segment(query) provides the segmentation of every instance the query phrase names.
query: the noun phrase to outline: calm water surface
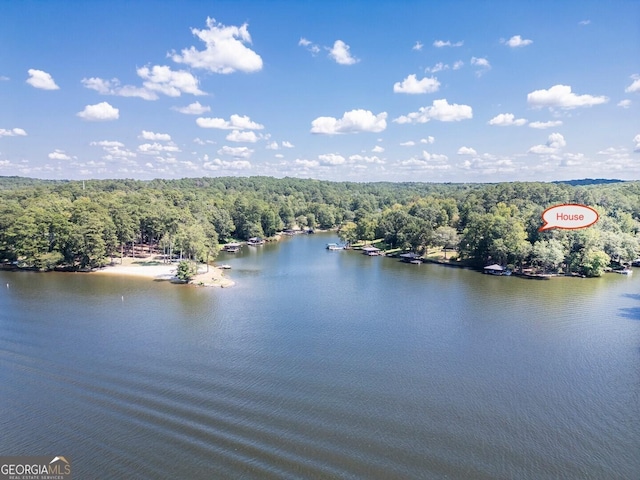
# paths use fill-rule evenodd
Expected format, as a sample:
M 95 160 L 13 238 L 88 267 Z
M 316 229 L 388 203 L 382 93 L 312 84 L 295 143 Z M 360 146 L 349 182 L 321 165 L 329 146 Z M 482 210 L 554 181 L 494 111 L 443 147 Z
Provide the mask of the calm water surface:
M 431 265 L 411 266 L 386 258 L 370 258 L 355 252 L 329 252 L 323 246 L 336 238 L 326 235 L 299 236 L 218 259 L 233 266 L 229 274 L 238 284 L 228 289 L 195 288 L 148 280 L 79 274 L 0 273 L 0 455 L 64 455 L 72 459 L 74 478 L 228 478 L 633 479 L 640 478 L 640 270 L 632 277 L 610 274 L 600 279 L 559 279 L 540 281 L 486 276 L 470 271 Z

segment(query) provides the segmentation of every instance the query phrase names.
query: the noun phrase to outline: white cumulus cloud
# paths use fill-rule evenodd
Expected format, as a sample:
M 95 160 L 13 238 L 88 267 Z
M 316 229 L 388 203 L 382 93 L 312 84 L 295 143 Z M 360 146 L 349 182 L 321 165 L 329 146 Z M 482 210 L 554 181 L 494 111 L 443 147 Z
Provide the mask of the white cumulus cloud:
M 180 150 L 175 144 L 171 143 L 167 145 L 164 145 L 157 142 L 152 143 L 148 143 L 142 144 L 138 146 L 138 151 L 141 153 L 151 155 L 159 155 L 163 152 L 180 152 Z
M 27 136 L 27 134 L 25 130 L 21 128 L 15 128 L 11 129 L 0 129 L 0 137 L 5 136 Z
M 442 154 L 436 154 L 425 151 L 423 151 L 422 154 L 422 158 L 427 161 L 434 162 L 444 162 L 448 161 L 448 157 L 446 155 Z
M 497 158 L 490 154 L 486 153 L 471 159 L 465 159 L 458 167 L 473 173 L 474 175 L 478 174 L 483 175 L 493 175 L 501 173 L 510 173 L 515 171 L 515 166 L 512 160 L 508 158 Z
M 286 141 L 282 141 L 280 145 L 275 141 L 271 142 L 266 145 L 266 149 L 273 150 L 278 150 L 282 148 L 294 148 L 294 145 L 290 142 Z
M 173 97 L 178 97 L 183 93 L 197 95 L 207 94 L 199 89 L 199 80 L 189 72 L 182 70 L 175 71 L 168 66 L 157 66 L 150 67 L 146 66 L 137 69 L 137 73 L 144 81 L 142 87 L 130 85 L 124 85 L 116 78 L 108 80 L 97 77 L 85 78 L 81 81 L 85 88 L 94 90 L 104 95 L 110 95 L 126 97 L 136 97 L 148 100 L 158 100 L 158 93 Z
M 119 80 L 116 78 L 109 80 L 102 79 L 97 77 L 83 78 L 81 82 L 86 88 L 94 90 L 103 95 L 110 95 L 126 97 L 136 97 L 148 100 L 157 100 L 158 96 L 155 92 L 143 87 L 138 87 L 130 85 L 121 85 Z
M 149 131 L 142 130 L 141 135 L 140 134 L 139 138 L 144 140 L 159 141 L 164 141 L 166 142 L 171 141 L 171 137 L 169 134 L 163 133 L 156 133 Z
M 377 145 L 372 149 L 372 152 L 377 153 L 381 153 L 385 151 L 384 147 Z
M 59 87 L 54 80 L 50 74 L 41 70 L 33 69 L 28 70 L 29 77 L 26 81 L 27 83 L 36 88 L 46 90 L 55 90 L 59 89 Z
M 458 149 L 457 154 L 460 155 L 467 155 L 476 156 L 478 152 L 474 149 L 470 147 L 463 146 Z
M 239 27 L 235 26 L 226 26 L 218 22 L 213 18 L 207 18 L 206 22 L 207 28 L 202 30 L 194 28 L 191 29 L 192 33 L 205 44 L 205 50 L 199 50 L 192 46 L 187 49 L 183 49 L 180 54 L 172 52 L 171 57 L 174 62 L 186 64 L 194 68 L 198 68 L 221 74 L 228 74 L 236 71 L 249 72 L 261 71 L 263 64 L 261 57 L 245 45 L 251 44 L 251 37 L 246 23 Z
M 211 140 L 203 140 L 197 137 L 192 141 L 195 143 L 199 145 L 204 145 L 202 146 L 209 144 L 216 144 L 216 142 Z
M 210 161 L 206 160 L 203 164 L 203 168 L 207 170 L 211 170 L 215 171 L 222 170 L 226 170 L 239 171 L 253 168 L 250 162 L 246 160 L 236 160 L 230 161 L 222 160 L 217 158 Z
M 85 106 L 84 110 L 75 114 L 79 117 L 88 121 L 106 121 L 117 120 L 119 117 L 119 109 L 114 107 L 107 102 L 102 102 L 97 104 Z
M 337 134 L 365 132 L 380 132 L 386 129 L 386 122 L 387 112 L 382 112 L 375 116 L 371 111 L 360 109 L 345 112 L 341 119 L 330 117 L 319 117 L 312 121 L 311 133 L 332 135 Z
M 491 67 L 490 63 L 487 58 L 472 57 L 470 63 L 475 66 L 479 68 L 480 69 L 476 71 L 476 75 L 480 76 L 487 72 L 487 71 L 491 69 Z
M 605 96 L 594 96 L 586 94 L 578 95 L 572 92 L 571 86 L 557 84 L 546 90 L 537 90 L 532 92 L 527 95 L 527 100 L 530 105 L 535 108 L 549 107 L 551 108 L 556 107 L 564 109 L 571 109 L 579 107 L 586 107 L 606 103 L 609 99 Z
M 552 148 L 561 148 L 565 146 L 566 146 L 566 142 L 564 138 L 561 134 L 557 133 L 551 133 L 548 138 L 547 145 L 551 147 Z
M 539 121 L 529 123 L 529 127 L 537 129 L 544 129 L 556 127 L 560 126 L 564 123 L 560 120 L 554 120 L 552 121 L 541 122 Z
M 321 49 L 318 45 L 303 37 L 301 37 L 298 43 L 298 45 L 303 47 L 305 48 L 315 56 L 315 55 L 319 53 Z
M 359 59 L 351 55 L 350 50 L 350 46 L 341 40 L 335 40 L 333 47 L 329 49 L 329 57 L 331 58 L 339 64 L 344 65 L 351 65 L 359 62 Z
M 295 165 L 299 166 L 303 168 L 315 168 L 319 166 L 319 161 L 315 160 L 301 159 L 297 159 L 294 161 Z
M 424 150 L 419 158 L 412 157 L 406 160 L 399 161 L 396 165 L 397 168 L 414 170 L 418 169 L 428 171 L 442 171 L 451 169 L 451 165 L 449 165 L 447 156 L 442 154 L 433 154 Z
M 54 160 L 71 160 L 71 157 L 67 155 L 64 151 L 57 149 L 52 152 L 48 154 L 48 158 Z
M 514 115 L 510 113 L 500 114 L 488 121 L 488 125 L 499 126 L 521 126 L 526 124 L 527 120 L 523 118 L 516 119 Z
M 625 87 L 625 92 L 628 93 L 640 92 L 640 75 L 636 74 L 635 74 L 631 76 L 631 77 L 633 81 L 626 89 Z
M 239 142 L 248 143 L 256 143 L 259 139 L 255 132 L 251 130 L 243 131 L 238 130 L 234 130 L 226 136 L 226 140 L 239 143 Z
M 333 166 L 345 164 L 346 160 L 342 155 L 336 154 L 330 153 L 332 154 L 324 154 L 317 156 L 321 164 L 326 165 Z
M 100 146 L 106 148 L 121 148 L 125 146 L 122 142 L 116 141 L 105 140 L 103 141 L 95 141 L 90 143 L 91 146 Z
M 204 113 L 211 111 L 211 107 L 202 105 L 197 101 L 184 107 L 172 107 L 172 109 L 180 113 L 192 115 L 200 115 Z
M 392 90 L 396 93 L 417 94 L 432 93 L 438 91 L 441 83 L 434 77 L 425 77 L 418 81 L 415 74 L 411 74 L 401 82 L 396 82 Z
M 529 39 L 524 39 L 519 35 L 514 35 L 508 40 L 504 40 L 501 42 L 512 48 L 516 48 L 530 45 L 534 42 L 533 41 Z
M 431 120 L 436 120 L 446 122 L 459 121 L 473 118 L 472 107 L 467 105 L 451 104 L 445 99 L 433 100 L 432 106 L 422 107 L 417 112 L 413 112 L 399 117 L 392 121 L 400 124 L 425 123 Z
M 442 62 L 438 62 L 432 67 L 427 67 L 425 68 L 425 72 L 430 73 L 436 73 L 440 71 L 448 70 L 450 68 L 449 65 L 445 64 Z
M 378 157 L 376 156 L 365 156 L 357 154 L 353 155 L 352 155 L 348 158 L 350 163 L 367 163 L 372 164 L 370 163 L 379 164 L 384 164 L 385 162 Z
M 234 147 L 224 146 L 218 150 L 218 155 L 224 155 L 231 156 L 237 158 L 249 158 L 252 154 L 255 151 L 246 147 Z
M 422 50 L 424 45 L 419 41 L 416 41 L 416 42 L 412 48 L 413 50 L 420 51 Z
M 544 155 L 548 155 L 558 153 L 560 149 L 566 146 L 566 142 L 563 136 L 559 133 L 553 133 L 548 136 L 547 142 L 543 145 L 535 145 L 529 149 L 529 153 Z
M 226 130 L 260 130 L 264 128 L 264 126 L 253 121 L 247 116 L 241 116 L 233 113 L 228 121 L 222 118 L 214 118 L 200 117 L 196 119 L 197 125 L 203 128 L 210 128 Z
M 440 40 L 436 40 L 432 45 L 438 48 L 447 47 L 460 47 L 463 45 L 463 41 L 459 41 L 454 43 L 448 40 L 446 41 Z
M 145 66 L 137 69 L 137 74 L 144 80 L 143 85 L 146 89 L 154 92 L 158 92 L 171 97 L 177 97 L 184 93 L 196 95 L 205 95 L 205 93 L 199 89 L 199 80 L 189 72 L 184 70 L 173 71 L 169 66 L 161 66 L 157 65 L 150 68 Z
M 640 134 L 639 134 L 635 136 L 633 140 L 635 144 L 634 152 L 640 152 Z
M 632 103 L 632 101 L 628 99 L 624 99 L 617 104 L 618 107 L 624 108 L 626 109 L 630 107 Z
M 106 155 L 102 157 L 105 160 L 111 161 L 116 160 L 126 160 L 137 157 L 137 154 L 125 148 L 125 146 L 122 142 L 110 140 L 102 140 L 104 141 L 91 142 L 90 145 L 93 146 L 97 146 L 101 147 L 106 153 Z

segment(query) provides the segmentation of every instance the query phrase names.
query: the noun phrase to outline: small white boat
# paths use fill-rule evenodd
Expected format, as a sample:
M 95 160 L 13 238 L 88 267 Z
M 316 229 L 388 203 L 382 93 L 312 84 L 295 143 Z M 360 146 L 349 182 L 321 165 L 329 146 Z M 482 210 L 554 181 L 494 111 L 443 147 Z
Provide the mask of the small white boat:
M 335 243 L 328 243 L 326 247 L 326 249 L 331 250 L 342 250 L 345 248 Z

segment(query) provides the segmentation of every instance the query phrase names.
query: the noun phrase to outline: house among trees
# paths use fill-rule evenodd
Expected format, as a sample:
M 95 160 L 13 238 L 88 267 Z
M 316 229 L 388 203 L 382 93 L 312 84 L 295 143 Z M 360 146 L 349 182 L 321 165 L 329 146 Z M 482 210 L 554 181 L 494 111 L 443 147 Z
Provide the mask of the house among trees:
M 263 245 L 265 242 L 265 240 L 260 237 L 252 237 L 248 239 L 247 244 L 251 246 L 256 246 Z
M 485 266 L 483 270 L 484 274 L 499 275 L 510 275 L 511 272 L 509 270 L 502 266 L 497 264 L 492 264 L 494 265 Z
M 242 244 L 238 243 L 229 243 L 225 245 L 224 244 L 223 251 L 230 253 L 237 253 L 240 249 Z
M 406 253 L 441 248 L 455 251 L 456 263 L 482 270 L 485 265 L 508 265 L 537 274 L 559 274 L 595 277 L 632 262 L 640 266 L 640 182 L 592 183 L 576 186 L 564 183 L 517 182 L 492 184 L 358 183 L 260 177 L 230 177 L 143 181 L 123 180 L 91 180 L 85 189 L 78 181 L 53 181 L 0 176 L 0 264 L 39 270 L 89 270 L 106 265 L 117 256 L 165 255 L 164 259 L 185 258 L 206 262 L 215 258 L 221 243 L 252 240 L 248 245 L 260 245 L 263 238 L 274 237 L 277 232 L 296 232 L 295 227 L 326 230 L 338 227 L 338 236 L 345 245 L 355 244 L 359 239 L 380 239 L 386 249 Z M 601 219 L 592 227 L 573 230 L 553 229 L 541 231 L 542 214 L 549 206 L 574 203 L 595 207 Z M 369 243 L 361 252 L 369 256 L 384 254 Z M 227 244 L 226 252 L 240 251 L 241 244 Z M 504 268 L 484 271 L 499 275 L 509 274 Z
M 407 263 L 411 263 L 415 264 L 422 263 L 422 258 L 420 255 L 413 252 L 407 252 L 409 253 L 404 253 L 399 255 L 399 256 L 403 261 Z

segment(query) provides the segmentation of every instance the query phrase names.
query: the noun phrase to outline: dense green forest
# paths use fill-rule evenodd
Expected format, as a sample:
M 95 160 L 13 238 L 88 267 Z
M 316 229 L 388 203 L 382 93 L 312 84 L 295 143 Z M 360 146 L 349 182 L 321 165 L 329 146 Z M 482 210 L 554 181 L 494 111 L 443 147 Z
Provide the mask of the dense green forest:
M 639 255 L 640 207 L 640 182 L 523 183 L 477 184 L 379 183 L 332 182 L 291 178 L 249 177 L 231 177 L 144 181 L 124 180 L 53 181 L 0 176 L 0 260 L 25 268 L 47 269 L 60 268 L 88 269 L 102 266 L 138 245 L 202 261 L 211 261 L 217 254 L 219 244 L 254 237 L 270 237 L 288 228 L 337 228 L 344 241 L 383 239 L 386 248 L 426 252 L 429 248 L 448 247 L 457 260 L 479 267 L 491 262 L 518 268 L 529 267 L 541 272 L 561 272 L 597 276 L 609 267 L 632 261 Z M 601 216 L 594 226 L 585 229 L 539 231 L 542 213 L 547 207 L 564 203 L 578 203 L 592 206 Z

